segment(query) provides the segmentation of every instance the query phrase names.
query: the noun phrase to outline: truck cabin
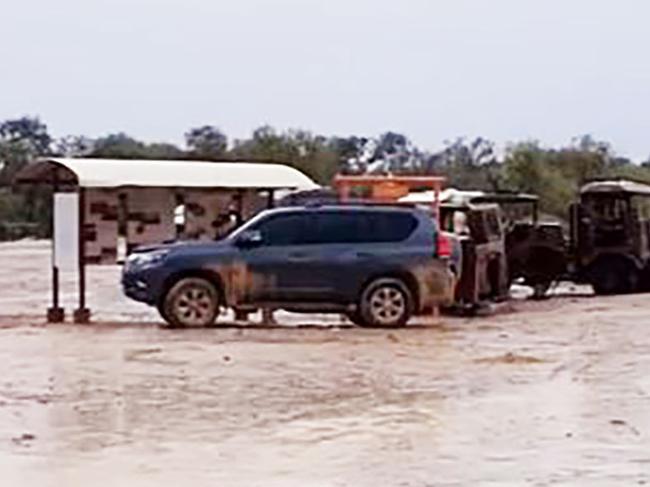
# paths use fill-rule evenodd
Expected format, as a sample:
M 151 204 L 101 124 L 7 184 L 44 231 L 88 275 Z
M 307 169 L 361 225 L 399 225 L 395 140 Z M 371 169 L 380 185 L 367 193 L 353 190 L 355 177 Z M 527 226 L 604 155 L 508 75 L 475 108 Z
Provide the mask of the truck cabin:
M 470 236 L 478 243 L 484 243 L 503 238 L 503 227 L 500 207 L 496 204 L 484 203 L 471 203 L 442 203 L 440 206 L 440 223 L 443 230 L 463 236 Z
M 483 203 L 490 204 L 498 204 L 500 207 L 506 222 L 509 226 L 515 223 L 528 223 L 535 227 L 538 223 L 539 211 L 539 197 L 531 194 L 511 192 L 496 192 L 494 193 L 488 193 L 471 199 L 472 204 L 479 204 Z
M 573 222 L 578 231 L 578 244 L 580 248 L 580 240 L 587 240 L 592 248 L 609 248 L 634 247 L 638 250 L 640 245 L 647 248 L 650 235 L 650 186 L 630 181 L 601 181 L 589 183 L 580 190 L 580 202 Z
M 505 225 L 505 244 L 508 263 L 509 277 L 511 281 L 518 280 L 534 289 L 534 297 L 540 298 L 545 295 L 551 284 L 566 272 L 565 241 L 561 227 L 558 223 L 548 222 L 539 223 L 539 197 L 530 194 L 510 192 L 497 192 L 474 198 L 471 202 L 482 202 L 497 203 L 502 211 Z

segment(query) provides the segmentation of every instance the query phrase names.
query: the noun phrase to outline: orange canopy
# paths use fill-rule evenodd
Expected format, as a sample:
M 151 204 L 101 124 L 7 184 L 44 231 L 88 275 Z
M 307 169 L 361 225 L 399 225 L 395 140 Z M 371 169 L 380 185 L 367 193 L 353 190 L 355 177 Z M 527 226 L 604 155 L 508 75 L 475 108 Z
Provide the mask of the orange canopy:
M 396 176 L 390 175 L 386 176 L 372 175 L 339 175 L 334 176 L 334 185 L 342 201 L 348 200 L 352 187 L 365 187 L 370 188 L 371 192 L 370 198 L 375 201 L 388 202 L 395 202 L 400 198 L 407 195 L 410 189 L 432 189 L 436 196 L 433 201 L 432 210 L 433 214 L 437 217 L 439 204 L 439 194 L 446 178 L 439 176 Z

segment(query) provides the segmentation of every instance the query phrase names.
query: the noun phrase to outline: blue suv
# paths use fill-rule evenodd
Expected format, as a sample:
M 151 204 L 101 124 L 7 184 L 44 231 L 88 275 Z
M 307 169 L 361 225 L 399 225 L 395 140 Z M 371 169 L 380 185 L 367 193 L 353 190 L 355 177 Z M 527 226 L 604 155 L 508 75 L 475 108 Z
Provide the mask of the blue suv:
M 365 206 L 328 206 L 324 207 L 294 207 L 263 211 L 223 240 L 212 242 L 184 242 L 145 248 L 135 252 L 128 258 L 123 271 L 122 283 L 125 294 L 131 298 L 157 307 L 161 315 L 170 326 L 204 326 L 212 324 L 223 307 L 249 311 L 261 308 L 283 309 L 295 312 L 326 312 L 343 313 L 359 326 L 404 326 L 412 315 L 424 313 L 438 305 L 448 305 L 453 300 L 455 277 L 450 260 L 452 244 L 438 230 L 433 219 L 425 212 L 409 207 Z

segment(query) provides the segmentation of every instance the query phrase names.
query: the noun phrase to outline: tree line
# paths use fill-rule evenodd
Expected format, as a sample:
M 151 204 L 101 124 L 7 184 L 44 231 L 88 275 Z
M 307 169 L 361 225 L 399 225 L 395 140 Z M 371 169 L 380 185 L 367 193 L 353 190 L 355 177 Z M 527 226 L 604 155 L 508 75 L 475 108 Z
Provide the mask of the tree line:
M 447 186 L 463 189 L 522 191 L 539 195 L 542 211 L 561 219 L 566 218 L 567 207 L 581 185 L 587 180 L 606 177 L 622 177 L 650 183 L 650 162 L 637 163 L 617 155 L 610 144 L 587 135 L 576 137 L 563 147 L 546 147 L 534 140 L 515 142 L 499 153 L 494 142 L 481 137 L 471 139 L 462 137 L 446 142 L 440 151 L 426 151 L 416 146 L 406 135 L 389 131 L 374 137 L 358 136 L 327 136 L 300 129 L 278 130 L 268 125 L 256 128 L 248 138 L 231 140 L 217 126 L 209 125 L 192 128 L 186 132 L 184 148 L 169 142 L 147 143 L 121 132 L 96 138 L 79 135 L 55 138 L 50 135 L 47 125 L 37 117 L 23 117 L 0 122 L 0 239 L 15 238 L 30 235 L 44 237 L 50 234 L 50 189 L 34 187 L 15 188 L 10 185 L 16 173 L 27 164 L 41 157 L 50 156 L 131 159 L 169 159 L 254 161 L 286 163 L 304 172 L 320 184 L 328 185 L 337 172 L 352 173 L 443 175 L 447 178 Z

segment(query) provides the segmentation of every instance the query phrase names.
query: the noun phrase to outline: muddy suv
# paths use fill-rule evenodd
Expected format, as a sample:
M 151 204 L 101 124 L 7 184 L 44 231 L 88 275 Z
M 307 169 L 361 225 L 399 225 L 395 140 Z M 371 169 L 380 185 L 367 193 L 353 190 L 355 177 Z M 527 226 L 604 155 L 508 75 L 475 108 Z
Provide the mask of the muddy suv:
M 403 326 L 413 314 L 421 314 L 440 304 L 448 304 L 453 298 L 455 278 L 448 259 L 437 253 L 445 253 L 449 246 L 426 213 L 413 208 L 358 206 L 284 208 L 262 212 L 224 240 L 208 243 L 180 243 L 143 249 L 131 255 L 124 268 L 122 280 L 125 295 L 156 307 L 170 326 L 206 326 L 214 322 L 221 308 L 251 309 L 264 308 L 283 309 L 296 312 L 332 312 L 346 314 L 355 324 L 371 326 Z

